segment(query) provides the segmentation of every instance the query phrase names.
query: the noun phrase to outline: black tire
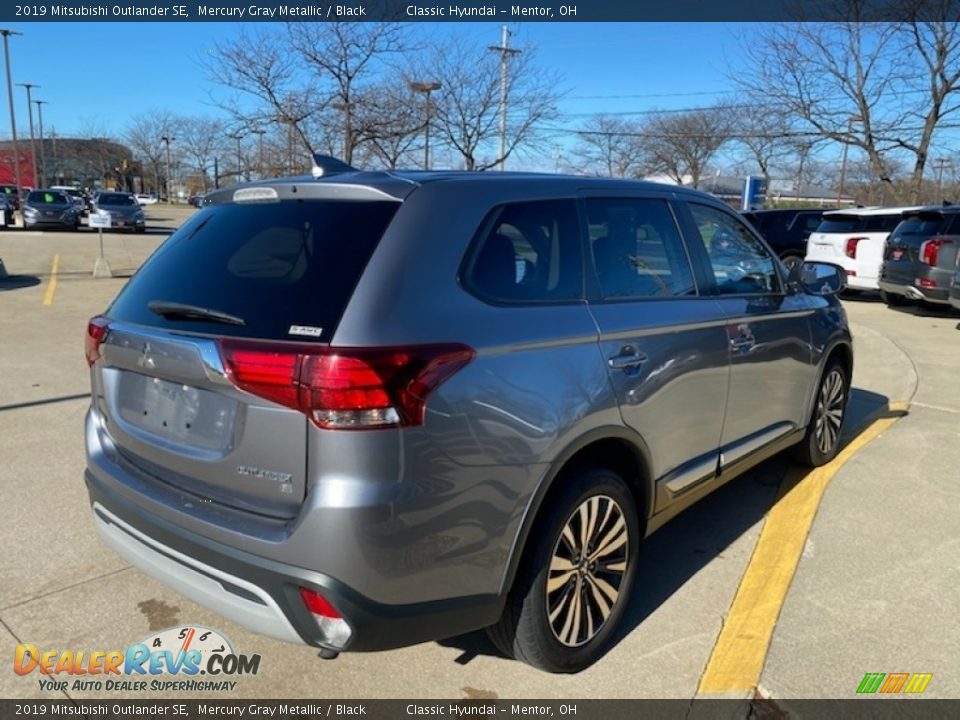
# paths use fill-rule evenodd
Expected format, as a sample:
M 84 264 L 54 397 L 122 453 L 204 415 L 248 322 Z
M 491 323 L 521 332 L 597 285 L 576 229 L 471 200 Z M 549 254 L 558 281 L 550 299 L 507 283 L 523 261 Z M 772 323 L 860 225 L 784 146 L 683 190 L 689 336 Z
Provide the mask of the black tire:
M 146 229 L 147 228 L 143 227 L 137 226 L 139 227 L 135 227 L 135 232 L 138 233 L 145 233 Z
M 880 296 L 882 301 L 889 307 L 897 307 L 907 305 L 909 301 L 903 296 L 893 293 L 889 293 L 883 290 L 880 290 Z
M 501 652 L 545 671 L 557 673 L 574 673 L 585 669 L 602 656 L 613 636 L 627 606 L 638 563 L 641 527 L 636 501 L 628 486 L 618 474 L 608 469 L 595 467 L 578 471 L 556 481 L 563 483 L 558 492 L 541 510 L 529 540 L 501 618 L 486 631 Z M 578 546 L 587 535 L 588 556 L 581 559 Z M 548 591 L 548 581 L 559 585 Z M 616 546 L 604 551 L 604 544 Z
M 840 448 L 840 436 L 849 398 L 849 378 L 846 368 L 837 358 L 828 363 L 818 386 L 812 414 L 803 439 L 793 450 L 794 459 L 799 463 L 811 467 L 818 467 L 831 461 L 837 454 Z

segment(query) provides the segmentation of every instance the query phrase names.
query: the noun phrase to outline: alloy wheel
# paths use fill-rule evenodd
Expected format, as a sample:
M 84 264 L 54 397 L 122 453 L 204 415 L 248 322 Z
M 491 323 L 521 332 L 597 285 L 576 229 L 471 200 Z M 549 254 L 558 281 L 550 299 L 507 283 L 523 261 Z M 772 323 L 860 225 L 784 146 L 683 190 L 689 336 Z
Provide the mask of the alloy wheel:
M 615 500 L 605 495 L 597 495 L 587 499 L 576 508 L 567 520 L 552 553 L 546 587 L 546 606 L 549 624 L 555 638 L 566 647 L 579 647 L 593 639 L 604 625 L 620 597 L 630 552 L 628 530 L 623 510 Z
M 838 441 L 844 413 L 845 392 L 843 374 L 838 368 L 834 367 L 825 378 L 818 397 L 816 426 L 815 430 L 817 446 L 821 453 L 828 455 L 834 448 Z

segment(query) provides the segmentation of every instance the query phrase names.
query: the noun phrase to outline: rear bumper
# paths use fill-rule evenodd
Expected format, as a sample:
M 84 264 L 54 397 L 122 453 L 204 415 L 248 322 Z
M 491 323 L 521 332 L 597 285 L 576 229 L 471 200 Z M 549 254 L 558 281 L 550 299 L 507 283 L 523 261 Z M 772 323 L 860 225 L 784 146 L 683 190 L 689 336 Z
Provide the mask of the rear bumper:
M 949 304 L 951 272 L 937 268 L 919 264 L 913 272 L 897 271 L 884 267 L 879 282 L 879 288 L 886 293 L 902 296 L 913 300 L 941 304 Z M 926 281 L 927 287 L 921 281 Z
M 383 605 L 364 597 L 333 577 L 247 553 L 200 536 L 143 512 L 110 492 L 87 469 L 85 478 L 97 526 L 104 540 L 133 565 L 179 591 L 184 596 L 257 633 L 285 641 L 335 650 L 367 651 L 387 649 L 453 636 L 493 624 L 502 612 L 504 599 L 496 595 L 472 596 L 405 605 Z M 342 646 L 329 643 L 299 597 L 300 586 L 319 591 L 338 610 L 351 629 L 350 639 Z

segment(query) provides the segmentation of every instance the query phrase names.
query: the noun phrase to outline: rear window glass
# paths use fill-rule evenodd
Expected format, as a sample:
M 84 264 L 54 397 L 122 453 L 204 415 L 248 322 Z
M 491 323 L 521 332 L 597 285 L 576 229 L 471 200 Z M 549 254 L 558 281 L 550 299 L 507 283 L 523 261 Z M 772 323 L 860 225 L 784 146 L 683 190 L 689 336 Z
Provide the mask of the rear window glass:
M 877 232 L 891 232 L 902 219 L 900 213 L 886 215 L 839 215 L 825 216 L 817 228 L 817 232 L 824 233 Z
M 929 215 L 925 216 L 910 216 L 904 219 L 897 227 L 892 237 L 925 237 L 934 235 L 945 232 L 946 228 L 949 224 L 949 220 L 940 215 Z
M 329 341 L 365 266 L 400 204 L 395 202 L 285 201 L 281 202 L 215 205 L 202 209 L 167 240 L 130 281 L 108 311 L 108 316 L 117 320 L 182 331 L 279 340 L 314 340 Z M 147 307 L 153 301 L 184 304 L 218 311 L 243 319 L 244 326 L 158 316 Z

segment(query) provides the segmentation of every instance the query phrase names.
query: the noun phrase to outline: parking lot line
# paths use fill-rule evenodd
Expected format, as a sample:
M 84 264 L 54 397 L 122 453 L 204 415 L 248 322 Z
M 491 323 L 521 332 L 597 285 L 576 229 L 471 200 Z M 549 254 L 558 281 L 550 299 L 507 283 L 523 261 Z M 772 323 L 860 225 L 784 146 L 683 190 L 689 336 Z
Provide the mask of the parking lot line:
M 908 409 L 908 403 L 899 402 L 890 404 L 828 464 L 810 471 L 793 468 L 784 479 L 773 506 L 767 515 L 763 528 L 700 681 L 697 694 L 736 693 L 756 690 L 775 626 L 797 567 L 817 510 L 827 485 L 840 469 L 856 452 L 894 424 Z
M 57 276 L 59 265 L 60 254 L 55 254 L 53 259 L 49 283 L 43 297 L 43 305 L 47 306 L 52 304 L 57 283 Z

